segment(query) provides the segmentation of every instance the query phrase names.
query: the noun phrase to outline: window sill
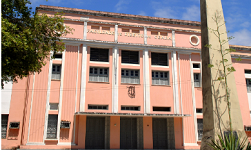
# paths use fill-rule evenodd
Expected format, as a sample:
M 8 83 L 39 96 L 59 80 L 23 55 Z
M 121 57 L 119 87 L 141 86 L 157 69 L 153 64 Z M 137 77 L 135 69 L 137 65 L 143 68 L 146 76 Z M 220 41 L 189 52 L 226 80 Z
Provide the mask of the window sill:
M 121 85 L 142 85 L 140 84 L 128 83 L 121 83 Z
M 171 87 L 171 85 L 156 85 L 152 84 L 152 86 L 160 86 Z
M 140 64 L 135 64 L 125 63 L 121 63 L 121 65 L 126 66 L 126 65 L 133 66 L 140 66 Z
M 90 61 L 90 63 L 101 64 L 109 64 L 109 62 L 96 61 Z
M 110 84 L 110 82 L 104 82 L 92 81 L 88 81 L 88 83 L 97 83 L 106 84 Z
M 156 67 L 165 68 L 169 68 L 169 66 L 165 66 L 157 65 L 151 65 L 151 67 Z
M 43 141 L 58 141 L 58 139 L 46 139 Z
M 196 88 L 203 88 L 201 86 L 199 87 L 193 87 Z
M 51 81 L 61 81 L 61 79 L 51 79 Z

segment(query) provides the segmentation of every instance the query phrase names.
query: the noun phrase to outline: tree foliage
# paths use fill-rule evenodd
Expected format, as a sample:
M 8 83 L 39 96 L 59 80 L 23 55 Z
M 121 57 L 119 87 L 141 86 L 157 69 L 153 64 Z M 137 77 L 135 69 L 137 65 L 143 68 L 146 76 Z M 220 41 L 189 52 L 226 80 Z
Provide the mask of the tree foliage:
M 71 32 L 71 29 L 63 24 L 64 20 L 61 14 L 56 14 L 53 16 L 48 16 L 45 14 L 33 13 L 31 9 L 32 8 L 27 5 L 31 4 L 29 0 L 1 0 L 2 8 L 2 13 L 1 17 L 2 25 L 2 51 L 1 49 L 2 57 L 2 74 L 1 78 L 2 88 L 4 82 L 11 81 L 17 81 L 17 79 L 25 77 L 34 72 L 40 72 L 42 67 L 46 64 L 46 62 L 50 57 L 50 51 L 58 52 L 64 50 L 64 45 L 60 38 L 61 36 Z

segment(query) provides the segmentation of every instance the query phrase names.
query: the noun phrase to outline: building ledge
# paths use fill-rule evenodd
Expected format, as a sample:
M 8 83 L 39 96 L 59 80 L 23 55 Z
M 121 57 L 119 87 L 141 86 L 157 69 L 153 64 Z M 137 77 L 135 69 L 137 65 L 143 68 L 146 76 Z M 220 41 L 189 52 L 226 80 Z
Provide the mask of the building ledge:
M 161 117 L 165 118 L 170 117 L 189 117 L 192 115 L 188 114 L 154 114 L 138 113 L 112 113 L 96 112 L 76 112 L 75 115 L 83 115 L 92 116 L 90 115 L 95 116 L 128 116 L 143 117 Z

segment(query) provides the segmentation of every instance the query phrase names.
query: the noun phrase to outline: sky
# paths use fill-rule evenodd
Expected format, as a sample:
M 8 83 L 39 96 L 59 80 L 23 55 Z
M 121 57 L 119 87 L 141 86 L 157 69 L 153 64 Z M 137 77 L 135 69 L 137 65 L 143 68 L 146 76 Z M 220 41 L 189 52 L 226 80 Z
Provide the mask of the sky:
M 158 17 L 177 19 L 186 20 L 196 21 L 200 21 L 200 0 L 47 0 L 30 0 L 33 10 L 40 5 L 45 5 L 65 7 L 102 11 L 128 14 Z M 228 36 L 233 36 L 234 38 L 229 43 L 233 45 L 251 46 L 251 0 L 222 0 L 223 11 L 226 23 L 227 31 L 229 31 Z

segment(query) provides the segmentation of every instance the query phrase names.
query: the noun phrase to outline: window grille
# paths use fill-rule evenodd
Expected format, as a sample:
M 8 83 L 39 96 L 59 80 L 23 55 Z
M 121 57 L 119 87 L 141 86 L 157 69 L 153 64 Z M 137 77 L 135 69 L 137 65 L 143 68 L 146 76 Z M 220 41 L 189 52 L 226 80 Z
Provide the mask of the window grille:
M 92 48 L 91 48 L 90 51 L 90 61 L 96 61 L 105 62 L 109 62 L 109 49 Z
M 203 113 L 203 109 L 201 109 L 197 108 L 196 111 L 196 113 Z
M 54 55 L 55 59 L 62 59 L 62 53 L 57 53 L 55 54 Z
M 88 109 L 95 109 L 108 110 L 108 105 L 88 105 Z
M 152 84 L 155 85 L 169 85 L 169 72 L 152 71 Z
M 47 134 L 47 139 L 57 139 L 57 127 L 58 119 L 58 115 L 49 115 L 48 118 Z
M 201 87 L 200 84 L 201 86 L 200 79 L 200 74 L 198 73 L 194 73 L 194 87 Z
M 139 64 L 139 52 L 137 51 L 130 51 L 122 50 L 122 63 L 138 64 Z
M 136 111 L 140 111 L 140 107 L 138 106 L 121 106 L 121 110 L 129 110 Z
M 251 79 L 246 79 L 247 92 L 250 93 L 251 93 Z
M 245 70 L 245 74 L 251 74 L 251 70 Z
M 122 78 L 121 76 L 121 83 L 127 83 L 136 84 L 140 84 L 139 71 L 140 70 L 130 70 L 122 69 L 121 74 Z
M 153 53 L 152 51 L 151 56 L 151 61 L 152 65 L 169 66 L 168 65 L 168 60 L 167 57 L 168 59 L 168 54 L 166 53 Z
M 201 140 L 203 135 L 203 119 L 197 119 L 198 133 L 198 140 Z
M 58 103 L 50 103 L 50 110 L 58 110 Z
M 89 81 L 102 82 L 109 82 L 109 69 L 107 68 L 97 68 L 91 67 L 89 73 Z
M 61 65 L 59 65 L 53 64 L 52 69 L 52 74 L 51 79 L 60 80 L 61 78 Z
M 7 130 L 8 120 L 8 115 L 1 115 L 1 137 L 2 139 L 6 139 Z

